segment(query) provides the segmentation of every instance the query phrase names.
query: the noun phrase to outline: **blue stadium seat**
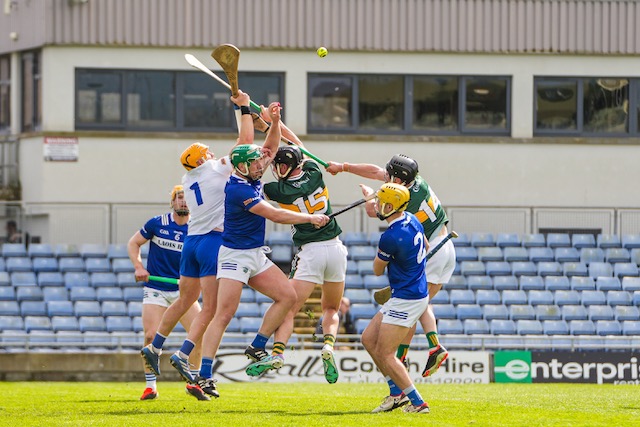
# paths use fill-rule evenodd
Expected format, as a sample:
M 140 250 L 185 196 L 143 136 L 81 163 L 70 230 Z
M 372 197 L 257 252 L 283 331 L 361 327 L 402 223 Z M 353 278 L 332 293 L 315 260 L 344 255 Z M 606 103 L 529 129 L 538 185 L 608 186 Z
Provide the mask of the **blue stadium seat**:
M 101 313 L 104 317 L 111 316 L 128 316 L 128 312 L 127 306 L 125 302 L 120 300 L 121 301 L 104 301 L 101 305 Z
M 562 266 L 559 262 L 551 261 L 553 262 L 546 261 L 542 261 L 538 263 L 538 275 L 542 277 L 551 276 L 563 276 L 563 271 Z
M 271 231 L 266 237 L 265 241 L 268 246 L 279 244 L 292 245 L 293 243 L 291 231 Z
M 619 305 L 614 308 L 614 319 L 618 321 L 640 320 L 640 309 L 635 306 L 629 306 Z M 606 318 L 602 320 L 607 320 Z
M 37 276 L 37 283 L 40 287 L 51 286 L 64 286 L 64 278 L 60 272 L 40 272 Z
M 622 247 L 629 249 L 640 248 L 640 234 L 623 234 L 621 240 Z
M 65 287 L 69 289 L 77 287 L 89 287 L 90 282 L 90 278 L 87 272 L 69 272 L 64 274 Z
M 520 247 L 521 243 L 520 236 L 515 233 L 497 233 L 495 241 L 496 246 L 501 248 L 512 247 Z
M 376 289 L 380 289 L 389 286 L 389 280 L 387 274 L 379 276 L 371 275 L 367 275 L 362 278 L 364 288 L 369 290 Z
M 124 332 L 133 330 L 133 326 L 131 318 L 127 316 L 108 316 L 105 320 L 106 328 L 108 332 Z
M 592 261 L 588 266 L 589 276 L 593 278 L 602 277 L 609 277 L 613 276 L 613 269 L 612 265 L 607 262 L 600 262 Z
M 16 272 L 29 272 L 33 271 L 33 264 L 30 258 L 24 257 L 9 257 L 11 258 L 6 258 L 5 262 L 6 262 L 5 268 L 7 272 L 11 273 Z
M 459 275 L 463 274 L 461 272 L 460 262 L 456 261 L 454 268 L 453 275 Z
M 85 261 L 85 271 L 89 273 L 106 272 L 111 272 L 111 265 L 110 261 L 106 258 L 87 258 Z
M 630 292 L 639 291 L 640 291 L 640 277 L 628 277 L 628 276 L 622 278 L 622 289 Z
M 491 276 L 469 276 L 467 279 L 467 283 L 468 289 L 472 290 L 476 290 L 483 289 L 488 290 L 493 289 L 493 282 Z
M 625 248 L 610 248 L 605 250 L 605 261 L 613 264 L 621 262 L 631 262 L 631 258 L 630 251 Z
M 73 244 L 67 244 L 61 243 L 63 244 L 56 244 L 54 247 L 54 254 L 58 259 L 62 258 L 73 257 L 80 257 L 80 253 L 77 245 Z
M 37 258 L 33 258 L 33 262 L 32 266 L 34 272 L 38 273 L 45 272 L 58 272 L 58 263 L 57 259 L 53 258 L 35 257 Z
M 508 308 L 504 305 L 500 304 L 492 304 L 483 306 L 483 316 L 486 320 L 505 319 L 503 320 L 509 319 L 509 312 Z
M 247 287 L 243 287 L 242 291 L 241 292 L 240 302 L 243 303 L 254 303 L 255 301 L 255 297 L 256 291 L 251 288 Z
M 363 289 L 345 289 L 344 296 L 348 298 L 352 304 L 356 303 L 373 304 L 372 296 L 369 290 Z
M 10 274 L 5 271 L 0 271 L 0 287 L 6 286 L 10 286 L 11 285 Z
M 478 247 L 478 260 L 483 262 L 494 261 L 504 261 L 504 256 L 501 248 L 493 246 L 488 246 L 486 247 Z
M 381 231 L 373 231 L 368 234 L 368 240 L 370 245 L 376 247 L 377 247 L 381 236 L 384 233 Z
M 240 318 L 245 317 L 255 317 L 259 316 L 260 312 L 258 303 L 239 303 L 235 316 Z
M 571 290 L 570 280 L 565 276 L 548 276 L 544 278 L 544 283 L 545 289 L 552 291 L 561 290 Z
M 561 309 L 562 315 L 562 319 L 566 321 L 575 320 L 584 320 L 588 319 L 588 314 L 587 310 L 584 306 L 580 305 L 564 305 Z
M 345 232 L 341 234 L 341 239 L 344 244 L 349 247 L 353 245 L 365 245 L 363 246 L 369 245 L 369 241 L 367 233 L 363 232 Z
M 639 272 L 637 264 L 631 262 L 627 263 L 615 263 L 613 269 L 614 269 L 613 274 L 617 277 L 622 278 L 627 276 L 632 277 L 636 277 L 640 276 L 640 272 Z
M 74 304 L 74 313 L 76 317 L 85 316 L 102 316 L 101 310 L 100 303 L 96 301 L 76 301 Z
M 543 277 L 539 276 L 521 276 L 519 279 L 519 289 L 526 291 L 535 290 L 544 290 L 544 281 Z
M 490 325 L 490 333 L 493 335 L 512 335 L 516 334 L 516 325 L 514 321 L 505 319 L 492 319 Z
M 559 306 L 568 305 L 580 305 L 580 295 L 577 291 L 573 290 L 559 290 L 554 293 L 555 304 Z
M 622 291 L 622 285 L 620 279 L 617 277 L 598 277 L 596 280 L 596 290 L 605 291 Z
M 107 248 L 105 245 L 101 244 L 88 243 L 84 243 L 79 246 L 79 250 L 81 257 L 86 259 L 89 258 L 107 258 Z
M 628 262 L 633 262 L 638 265 L 640 265 L 640 248 L 635 248 L 630 250 L 630 261 Z
M 116 258 L 112 260 L 112 271 L 115 273 L 134 273 L 135 269 L 131 263 L 130 260 L 122 258 Z
M 472 319 L 483 319 L 483 314 L 482 307 L 477 304 L 460 304 L 456 306 L 456 310 L 457 318 L 461 320 Z
M 456 247 L 456 259 L 458 262 L 469 261 L 478 261 L 478 251 L 475 247 L 467 246 L 461 247 Z
M 355 321 L 355 325 L 356 331 L 358 334 L 362 334 L 370 322 L 370 319 L 359 319 Z
M 496 276 L 509 276 L 512 274 L 511 269 L 511 263 L 504 261 L 488 261 L 485 265 L 486 274 L 493 277 Z
M 571 278 L 570 284 L 572 290 L 580 291 L 591 290 L 596 290 L 595 280 L 591 277 L 584 277 L 576 276 Z
M 368 246 L 356 245 L 348 247 L 348 254 L 349 258 L 355 261 L 366 260 L 372 260 L 375 258 L 377 251 L 375 247 L 367 245 Z
M 117 287 L 117 279 L 115 274 L 111 272 L 97 272 L 90 275 L 90 286 L 97 288 L 102 287 L 113 287 L 113 288 Z
M 27 252 L 28 256 L 32 258 L 41 257 L 47 257 L 51 258 L 55 257 L 55 254 L 53 248 L 50 244 L 42 243 L 39 244 L 35 243 L 30 243 Z
M 516 320 L 516 330 L 518 335 L 541 335 L 543 330 L 542 326 L 542 322 L 537 320 L 528 320 L 522 319 L 524 320 Z
M 100 316 L 100 317 L 87 316 L 83 316 L 79 318 L 79 328 L 81 332 L 106 332 L 106 326 L 104 318 Z
M 127 315 L 133 318 L 134 317 L 141 316 L 142 310 L 142 301 L 131 301 L 127 303 Z
M 524 234 L 521 239 L 523 247 L 527 248 L 536 247 L 542 247 L 546 246 L 546 240 L 544 235 L 540 233 L 534 233 L 532 234 Z
M 463 247 L 467 247 L 471 246 L 470 240 L 470 236 L 468 234 L 464 233 L 459 233 L 459 235 L 457 238 L 453 239 L 452 240 L 457 251 L 458 248 Z
M 347 265 L 346 274 L 356 274 L 358 273 L 357 268 L 357 264 L 355 261 L 351 260 L 347 260 Z
M 443 319 L 441 318 L 438 322 L 438 331 L 440 335 L 444 335 L 463 334 L 464 332 L 462 321 L 458 319 Z
M 431 300 L 430 298 L 430 303 L 435 304 L 449 304 L 449 295 L 447 290 L 443 289 L 441 289 Z
M 137 332 L 143 332 L 144 330 L 142 322 L 141 316 L 136 316 L 132 318 L 132 326 L 134 331 Z
M 73 272 L 85 272 L 85 263 L 83 259 L 79 257 L 65 257 L 59 259 L 59 269 L 62 273 Z
M 506 290 L 502 292 L 502 300 L 503 304 L 508 305 L 514 305 L 528 304 L 526 291 L 521 290 Z
M 490 334 L 490 329 L 489 322 L 483 319 L 465 319 L 463 325 L 464 333 L 468 335 L 483 334 Z
M 613 306 L 619 306 L 632 305 L 632 301 L 631 294 L 626 291 L 617 291 L 611 290 L 606 293 L 606 301 L 608 305 Z
M 554 304 L 548 305 L 539 305 L 534 307 L 536 319 L 541 321 L 546 320 L 558 320 L 562 318 L 562 313 L 560 307 Z
M 503 250 L 504 260 L 508 262 L 521 261 L 529 261 L 529 253 L 527 248 L 521 247 L 505 247 Z
M 580 251 L 580 261 L 588 266 L 594 262 L 604 262 L 605 258 L 605 254 L 603 249 L 599 248 L 582 248 Z
M 1 250 L 2 254 L 2 257 L 6 258 L 13 257 L 27 257 L 28 253 L 25 244 L 21 243 L 4 243 Z
M 0 316 L 19 316 L 21 315 L 20 311 L 20 307 L 17 301 L 0 301 Z
M 612 307 L 607 305 L 592 305 L 588 307 L 588 319 L 592 321 L 603 320 L 614 320 L 615 316 L 614 315 L 614 311 Z
M 467 290 L 459 289 L 452 289 L 449 293 L 449 297 L 451 304 L 455 305 L 462 304 L 475 304 L 475 295 L 473 291 L 466 289 Z
M 468 288 L 467 284 L 467 280 L 465 276 L 459 275 L 453 275 L 450 279 L 448 283 L 446 284 L 446 288 L 450 290 L 457 289 L 466 289 Z
M 528 300 L 529 304 L 534 305 L 550 305 L 554 303 L 554 296 L 552 292 L 547 290 L 529 290 Z
M 58 301 L 54 300 L 52 301 L 47 301 L 46 303 L 47 311 L 47 315 L 51 317 L 58 316 L 75 316 L 73 304 L 71 301 Z
M 597 246 L 603 249 L 612 248 L 616 248 L 621 247 L 621 240 L 619 235 L 615 234 L 598 234 L 596 239 L 597 241 Z
M 35 330 L 43 331 L 41 330 L 48 331 L 52 330 L 51 319 L 47 316 L 25 316 L 24 319 L 24 328 L 26 332 L 37 331 Z
M 48 286 L 42 288 L 43 292 L 43 299 L 45 302 L 50 301 L 69 301 L 69 294 L 66 288 L 62 287 L 52 287 Z
M 489 304 L 501 304 L 501 298 L 500 294 L 497 290 L 491 289 L 492 290 L 484 289 L 479 289 L 476 293 L 476 303 L 482 306 Z
M 494 276 L 493 279 L 494 289 L 499 291 L 508 290 L 517 290 L 519 287 L 518 278 L 514 276 Z M 524 275 L 520 278 L 525 277 Z
M 95 301 L 96 297 L 96 291 L 94 288 L 84 287 L 73 287 L 69 289 L 69 301 Z
M 568 262 L 580 262 L 580 252 L 574 247 L 560 247 L 554 249 L 554 255 L 555 261 L 563 263 Z
M 601 291 L 590 291 L 586 290 L 581 292 L 581 301 L 582 305 L 586 306 L 595 305 L 603 305 L 607 303 L 605 293 Z
M 588 276 L 588 270 L 587 265 L 581 262 L 576 263 L 572 262 L 567 262 L 563 264 L 563 269 L 564 275 L 568 277 L 579 276 Z
M 596 334 L 601 336 L 614 335 L 621 335 L 622 331 L 621 326 L 619 321 L 613 321 L 601 320 L 596 322 Z
M 548 233 L 547 236 L 547 245 L 551 248 L 562 247 L 566 247 L 571 246 L 571 242 L 569 234 L 565 233 Z
M 563 320 L 546 320 L 542 322 L 543 330 L 543 334 L 548 335 L 569 335 L 569 328 L 567 322 Z
M 596 247 L 596 237 L 592 234 L 586 234 L 576 233 L 571 236 L 571 242 L 573 247 L 578 249 L 585 248 L 591 248 Z
M 509 318 L 514 321 L 521 320 L 532 320 L 536 318 L 535 309 L 531 305 L 527 304 L 515 304 L 508 307 L 509 313 Z
M 63 331 L 80 331 L 79 322 L 75 316 L 61 315 L 57 315 L 52 317 L 51 318 L 52 330 L 56 332 Z
M 349 310 L 351 314 L 353 319 L 357 321 L 359 319 L 370 319 L 379 311 L 373 304 L 367 303 L 369 304 L 352 304 Z
M 345 277 L 345 286 L 347 289 L 362 288 L 364 287 L 364 282 L 363 277 L 359 274 L 347 274 Z
M 120 273 L 116 273 L 116 282 L 118 286 L 122 288 L 133 287 L 139 287 L 143 285 L 135 281 L 135 276 L 130 273 L 122 272 Z
M 24 331 L 24 322 L 21 316 L 17 315 L 13 316 L 0 316 L 0 330 L 5 331 L 11 330 L 15 330 Z
M 373 261 L 371 260 L 359 260 L 361 261 L 357 261 L 358 267 L 358 273 L 363 276 L 370 274 L 374 274 L 373 269 Z
M 432 307 L 435 316 L 438 322 L 442 319 L 457 319 L 457 313 L 455 307 L 451 304 L 434 304 Z
M 27 301 L 43 301 L 44 296 L 43 295 L 42 289 L 36 286 L 31 287 L 20 287 L 16 289 L 16 299 L 18 302 Z
M 517 261 L 511 263 L 512 272 L 514 276 L 519 277 L 525 275 L 533 276 L 537 275 L 537 268 L 534 262 L 528 261 Z
M 232 332 L 237 333 L 241 332 L 240 323 L 239 319 L 237 317 L 233 317 L 227 327 L 226 332 Z
M 486 273 L 485 266 L 483 262 L 479 261 L 462 261 L 460 265 L 462 275 L 466 276 L 475 275 L 485 275 Z
M 34 272 L 16 272 L 15 273 L 11 273 L 10 278 L 12 285 L 17 288 L 20 287 L 26 287 L 37 286 L 37 278 Z
M 622 324 L 622 334 L 626 336 L 633 335 L 640 335 L 640 321 L 635 320 L 637 321 L 623 321 Z
M 115 258 L 122 258 L 129 259 L 128 252 L 126 244 L 109 244 L 107 250 L 107 257 L 110 261 Z
M 44 301 L 24 301 L 20 303 L 20 313 L 23 317 L 28 316 L 47 316 L 46 305 Z
M 589 320 L 573 320 L 569 322 L 569 331 L 571 335 L 594 335 L 596 331 L 595 325 L 593 321 Z
M 495 242 L 494 237 L 492 233 L 480 232 L 472 232 L 470 239 L 471 246 L 478 247 L 495 246 Z
M 554 254 L 554 250 L 549 247 L 533 247 L 529 249 L 529 260 L 536 263 L 543 261 L 554 261 L 555 259 Z

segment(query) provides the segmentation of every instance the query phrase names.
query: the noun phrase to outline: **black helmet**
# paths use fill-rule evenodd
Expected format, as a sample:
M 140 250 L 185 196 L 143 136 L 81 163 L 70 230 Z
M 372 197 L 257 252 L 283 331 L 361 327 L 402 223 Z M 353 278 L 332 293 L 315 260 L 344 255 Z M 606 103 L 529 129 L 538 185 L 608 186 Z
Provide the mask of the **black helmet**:
M 295 146 L 283 146 L 278 149 L 273 162 L 276 175 L 279 179 L 287 179 L 296 168 L 302 163 L 303 157 L 302 153 L 299 147 Z M 285 173 L 281 175 L 279 165 L 283 164 L 287 166 Z
M 387 164 L 385 168 L 388 174 L 391 179 L 395 177 L 399 178 L 403 183 L 407 184 L 413 182 L 418 172 L 418 165 L 416 161 L 402 154 L 398 154 L 393 156 Z

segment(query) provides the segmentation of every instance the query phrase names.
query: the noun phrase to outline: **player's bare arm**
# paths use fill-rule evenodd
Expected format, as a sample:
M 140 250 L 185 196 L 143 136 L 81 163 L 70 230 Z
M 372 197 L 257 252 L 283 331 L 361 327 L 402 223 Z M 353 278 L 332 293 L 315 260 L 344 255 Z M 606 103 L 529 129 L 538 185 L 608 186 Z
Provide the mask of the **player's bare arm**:
M 127 245 L 127 249 L 129 257 L 134 267 L 134 271 L 135 279 L 138 283 L 140 281 L 147 282 L 149 279 L 149 273 L 144 267 L 141 257 L 141 247 L 149 241 L 141 235 L 143 234 L 138 231 L 131 237 Z
M 251 208 L 250 212 L 263 217 L 275 223 L 288 224 L 297 224 L 310 223 L 317 227 L 321 227 L 325 225 L 330 221 L 329 217 L 325 215 L 305 214 L 282 209 L 275 208 L 266 201 L 262 200 Z
M 330 161 L 326 169 L 329 172 L 334 175 L 341 172 L 348 172 L 362 177 L 381 181 L 385 181 L 385 170 L 377 165 L 371 164 L 354 164 L 346 162 L 342 163 Z
M 375 257 L 373 263 L 373 272 L 376 276 L 380 276 L 383 275 L 388 264 L 388 261 L 385 261 L 377 257 Z

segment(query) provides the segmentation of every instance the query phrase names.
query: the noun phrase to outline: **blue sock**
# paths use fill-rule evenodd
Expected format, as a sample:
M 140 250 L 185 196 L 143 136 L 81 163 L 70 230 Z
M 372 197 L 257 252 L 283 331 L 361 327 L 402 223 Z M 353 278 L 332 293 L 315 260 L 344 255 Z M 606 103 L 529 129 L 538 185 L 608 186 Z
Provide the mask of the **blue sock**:
M 267 342 L 270 338 L 259 333 L 258 333 L 251 344 L 252 347 L 256 348 L 265 349 Z
M 154 349 L 162 350 L 160 349 L 162 349 L 167 337 L 164 336 L 157 332 L 151 344 Z
M 188 339 L 183 342 L 181 349 L 180 347 L 180 352 L 184 354 L 188 358 L 195 346 L 195 343 L 194 343 Z
M 424 402 L 424 401 L 419 393 L 416 389 L 414 385 L 412 385 L 403 390 L 403 391 L 408 398 L 409 396 L 409 398 L 411 402 L 414 406 L 420 406 L 425 403 Z
M 203 357 L 202 360 L 200 371 L 200 376 L 204 378 L 212 378 L 212 370 L 213 358 Z
M 391 396 L 396 396 L 401 395 L 402 391 L 393 381 L 390 377 L 391 376 L 386 376 L 385 379 L 386 379 L 389 386 Z

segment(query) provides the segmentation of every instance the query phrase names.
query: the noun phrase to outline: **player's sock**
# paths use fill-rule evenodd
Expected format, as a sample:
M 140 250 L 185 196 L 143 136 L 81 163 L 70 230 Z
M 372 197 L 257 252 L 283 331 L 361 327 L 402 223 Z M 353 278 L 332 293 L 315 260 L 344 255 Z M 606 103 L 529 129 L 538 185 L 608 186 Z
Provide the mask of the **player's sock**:
M 200 371 L 199 375 L 204 378 L 212 378 L 212 372 L 213 358 L 203 357 L 202 360 Z
M 179 351 L 178 355 L 183 359 L 188 359 L 190 354 L 193 350 L 195 346 L 195 343 L 187 339 L 183 342 L 182 346 Z
M 251 344 L 251 346 L 255 348 L 264 349 L 269 338 L 268 336 L 265 336 L 259 333 L 258 333 Z
M 401 394 L 402 394 L 402 390 L 396 385 L 390 377 L 391 376 L 386 376 L 385 379 L 386 379 L 389 386 L 391 396 L 397 396 Z
M 325 334 L 324 337 L 324 346 L 329 346 L 332 351 L 334 346 L 335 340 L 335 336 L 334 336 L 331 334 Z
M 165 342 L 167 337 L 159 333 L 156 333 L 156 334 L 151 344 L 152 344 L 152 349 L 154 353 L 159 354 L 161 351 Z
M 284 355 L 283 354 L 285 350 L 285 343 L 281 342 L 275 342 L 273 345 L 272 352 L 272 356 L 280 355 Z
M 196 378 L 199 374 L 199 369 L 191 369 L 190 371 L 193 378 Z
M 435 348 L 439 345 L 439 341 L 437 332 L 429 332 L 426 334 L 427 342 L 428 340 L 429 349 L 431 349 Z
M 420 406 L 424 403 L 424 399 L 423 401 L 422 397 L 416 389 L 414 385 L 412 385 L 403 390 L 404 394 L 410 399 L 411 403 L 415 406 Z
M 405 359 L 409 349 L 409 345 L 402 344 L 398 347 L 397 351 L 396 356 L 402 362 L 404 362 Z
M 147 388 L 150 388 L 155 391 L 157 386 L 156 375 L 152 373 L 145 373 L 146 385 Z

